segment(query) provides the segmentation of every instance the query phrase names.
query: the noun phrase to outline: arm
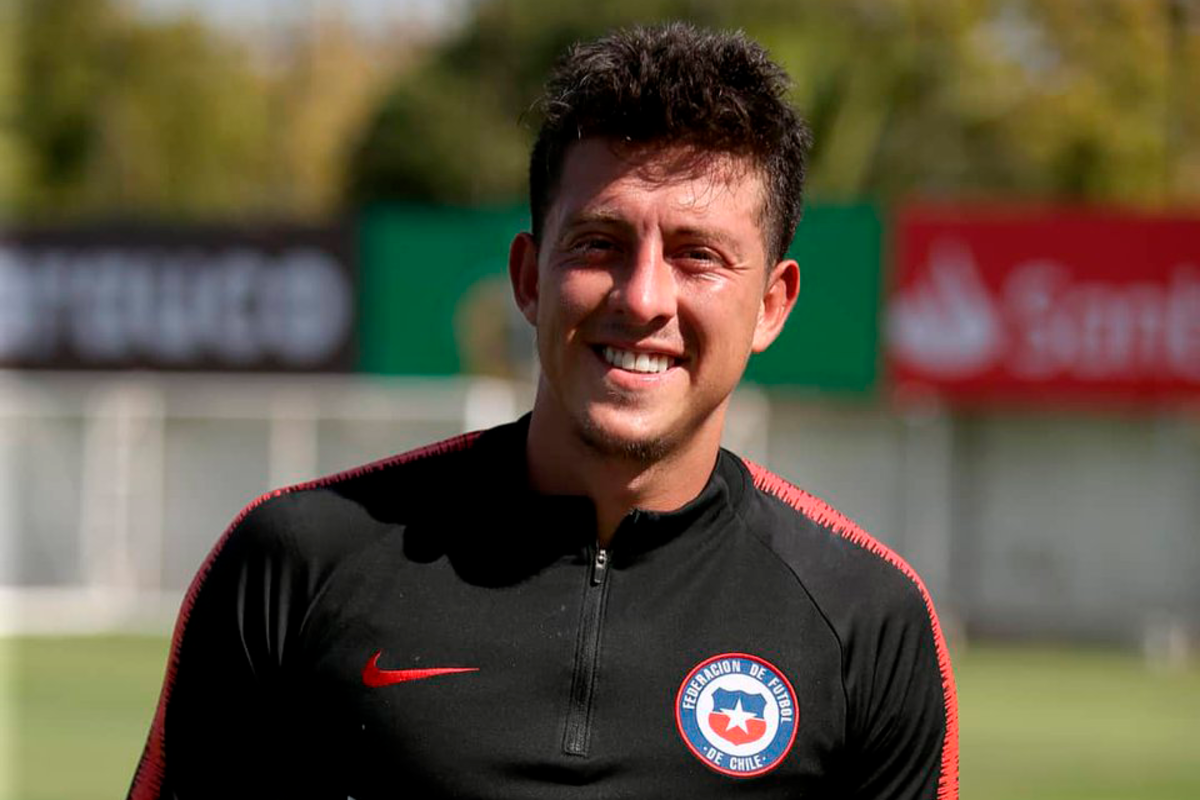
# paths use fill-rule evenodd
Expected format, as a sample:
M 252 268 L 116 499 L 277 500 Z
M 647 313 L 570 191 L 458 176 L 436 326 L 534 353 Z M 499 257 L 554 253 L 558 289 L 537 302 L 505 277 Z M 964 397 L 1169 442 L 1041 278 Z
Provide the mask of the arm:
M 286 519 L 270 507 L 278 504 L 259 501 L 241 514 L 223 536 L 196 575 L 186 595 L 177 621 L 159 704 L 129 794 L 130 800 L 248 796 L 314 796 L 314 775 L 306 775 L 305 743 L 289 684 L 284 655 L 299 626 L 304 596 L 296 576 L 296 557 L 288 543 Z
M 913 572 L 912 581 L 892 617 L 886 619 L 865 650 L 872 656 L 857 681 L 859 706 L 851 715 L 858 731 L 857 755 L 846 764 L 854 797 L 873 800 L 958 800 L 958 729 L 956 692 L 946 645 L 932 603 L 923 585 Z

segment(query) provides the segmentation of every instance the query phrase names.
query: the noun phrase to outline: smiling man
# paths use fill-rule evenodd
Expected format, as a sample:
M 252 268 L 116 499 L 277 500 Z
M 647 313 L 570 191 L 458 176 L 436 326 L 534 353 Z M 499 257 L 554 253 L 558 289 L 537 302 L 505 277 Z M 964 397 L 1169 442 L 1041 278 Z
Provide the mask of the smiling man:
M 954 684 L 941 630 L 924 586 L 905 562 L 828 505 L 719 446 L 729 399 L 750 357 L 776 339 L 797 299 L 800 267 L 785 255 L 797 226 L 809 133 L 785 100 L 787 76 L 744 36 L 672 25 L 628 30 L 570 49 L 550 79 L 530 170 L 532 232 L 517 235 L 508 256 L 515 301 L 536 332 L 542 370 L 532 413 L 515 422 L 263 497 L 240 514 L 203 566 L 184 602 L 161 699 L 131 797 L 554 797 L 957 798 L 957 728 Z

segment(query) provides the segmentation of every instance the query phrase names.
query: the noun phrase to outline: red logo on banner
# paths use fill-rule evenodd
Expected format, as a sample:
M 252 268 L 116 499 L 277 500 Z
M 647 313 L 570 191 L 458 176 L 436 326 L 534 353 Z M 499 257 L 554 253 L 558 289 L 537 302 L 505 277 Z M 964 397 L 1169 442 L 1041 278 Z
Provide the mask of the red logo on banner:
M 1095 212 L 959 212 L 918 209 L 902 214 L 897 231 L 897 269 L 887 309 L 888 358 L 892 377 L 901 393 L 933 393 L 953 399 L 1156 399 L 1200 395 L 1200 218 L 1162 218 Z

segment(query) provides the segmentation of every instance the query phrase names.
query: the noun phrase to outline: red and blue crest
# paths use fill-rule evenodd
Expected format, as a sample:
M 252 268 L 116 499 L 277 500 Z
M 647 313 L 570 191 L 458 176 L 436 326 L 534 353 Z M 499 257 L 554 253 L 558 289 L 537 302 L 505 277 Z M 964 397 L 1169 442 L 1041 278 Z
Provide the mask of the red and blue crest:
M 772 770 L 782 762 L 794 742 L 798 723 L 798 709 L 793 688 L 783 672 L 762 658 L 740 653 L 726 653 L 706 659 L 691 670 L 681 684 L 676 700 L 676 721 L 683 740 L 691 752 L 713 770 L 735 777 L 751 777 Z

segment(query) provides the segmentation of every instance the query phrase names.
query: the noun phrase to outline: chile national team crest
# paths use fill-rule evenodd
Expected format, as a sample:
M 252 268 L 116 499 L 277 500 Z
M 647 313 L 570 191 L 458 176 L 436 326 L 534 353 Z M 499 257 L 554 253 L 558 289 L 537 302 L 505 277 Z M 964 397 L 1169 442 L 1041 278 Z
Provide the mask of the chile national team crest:
M 735 777 L 749 777 L 763 774 L 781 764 L 795 740 L 798 721 L 798 711 L 793 688 L 784 674 L 770 663 L 755 656 L 738 653 L 726 653 L 706 659 L 692 669 L 681 684 L 676 700 L 676 719 L 681 736 L 693 754 L 714 770 Z

